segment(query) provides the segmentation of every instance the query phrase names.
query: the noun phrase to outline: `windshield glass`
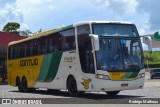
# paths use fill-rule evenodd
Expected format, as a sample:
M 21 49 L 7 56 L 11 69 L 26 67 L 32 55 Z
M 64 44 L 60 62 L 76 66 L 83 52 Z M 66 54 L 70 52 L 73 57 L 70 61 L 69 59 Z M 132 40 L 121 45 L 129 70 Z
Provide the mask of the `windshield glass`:
M 133 71 L 138 71 L 143 68 L 142 61 L 143 63 L 142 56 L 142 52 L 140 44 L 140 39 L 136 38 L 104 38 L 100 38 L 99 40 L 100 46 L 100 50 L 96 52 L 97 68 L 98 70 L 113 71 Z
M 131 71 L 129 72 L 134 71 L 138 71 L 143 68 L 142 61 L 143 63 L 142 56 L 142 51 L 140 47 L 140 40 L 138 39 L 132 38 L 132 39 L 112 38 L 100 38 L 99 40 L 100 46 L 100 50 L 96 52 L 97 65 L 97 69 L 99 70 L 112 71 Z
M 122 51 L 120 46 L 119 41 L 118 39 L 101 39 L 99 40 L 100 46 L 100 50 L 96 52 L 97 64 L 97 69 L 100 70 L 122 70 L 124 69 L 123 58 L 121 55 L 122 55 Z M 118 52 L 118 56 L 116 55 Z M 119 61 L 116 61 L 117 60 Z
M 135 26 L 134 25 L 124 24 L 93 24 L 93 30 L 94 34 L 96 34 L 100 36 L 117 36 L 132 37 L 137 37 L 138 35 L 138 33 Z

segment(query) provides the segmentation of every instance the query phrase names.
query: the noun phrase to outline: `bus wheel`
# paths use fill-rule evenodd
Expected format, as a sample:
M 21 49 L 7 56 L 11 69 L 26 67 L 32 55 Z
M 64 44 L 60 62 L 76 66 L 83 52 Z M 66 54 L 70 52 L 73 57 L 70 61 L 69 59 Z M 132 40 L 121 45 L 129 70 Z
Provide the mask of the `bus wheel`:
M 77 96 L 81 93 L 77 91 L 77 87 L 76 80 L 75 81 L 74 77 L 70 77 L 67 81 L 67 87 L 68 91 L 71 96 Z
M 26 78 L 23 78 L 22 80 L 22 84 L 23 92 L 27 93 L 28 91 L 28 86 Z
M 118 94 L 120 91 L 109 91 L 111 92 L 106 92 L 109 96 L 113 96 Z
M 19 93 L 20 92 L 24 91 L 23 90 L 22 87 L 22 83 L 21 83 L 19 78 L 17 78 L 16 81 L 16 86 L 18 86 Z

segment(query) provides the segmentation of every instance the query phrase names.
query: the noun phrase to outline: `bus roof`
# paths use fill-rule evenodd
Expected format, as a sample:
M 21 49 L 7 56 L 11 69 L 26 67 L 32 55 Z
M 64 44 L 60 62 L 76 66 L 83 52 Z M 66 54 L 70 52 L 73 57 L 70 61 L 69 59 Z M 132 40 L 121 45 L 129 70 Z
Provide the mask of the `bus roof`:
M 66 26 L 62 26 L 54 28 L 50 30 L 36 34 L 35 34 L 32 36 L 21 40 L 10 42 L 9 45 L 13 45 L 19 43 L 30 40 L 37 38 L 39 38 L 43 36 L 46 36 L 50 34 L 62 31 L 66 29 L 68 29 L 72 28 L 76 26 L 84 25 L 85 24 L 100 23 L 105 23 L 112 24 L 110 23 L 117 24 L 134 24 L 129 22 L 114 21 L 81 21 L 83 22 L 79 22 L 71 25 Z
M 110 23 L 117 24 L 135 24 L 130 22 L 114 21 L 84 21 L 77 23 L 73 24 L 73 26 L 77 26 L 85 24 L 100 23 L 105 23 L 112 24 Z

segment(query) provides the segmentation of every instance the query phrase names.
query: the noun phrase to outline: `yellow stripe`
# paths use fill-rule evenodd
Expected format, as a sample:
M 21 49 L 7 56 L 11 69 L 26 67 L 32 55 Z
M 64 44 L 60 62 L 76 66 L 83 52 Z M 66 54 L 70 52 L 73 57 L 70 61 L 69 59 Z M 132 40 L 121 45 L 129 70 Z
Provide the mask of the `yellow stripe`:
M 126 73 L 127 72 L 109 72 L 109 74 L 111 78 L 111 80 L 121 80 L 122 78 Z

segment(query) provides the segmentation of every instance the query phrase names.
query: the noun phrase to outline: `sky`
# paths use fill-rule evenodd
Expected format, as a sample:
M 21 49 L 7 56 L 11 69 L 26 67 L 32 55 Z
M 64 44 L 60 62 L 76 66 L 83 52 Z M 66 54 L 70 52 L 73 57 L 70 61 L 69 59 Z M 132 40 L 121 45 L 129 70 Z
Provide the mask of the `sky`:
M 36 32 L 40 30 L 40 29 L 44 30 L 48 30 L 54 28 L 58 26 L 67 25 L 75 23 L 82 21 L 97 20 L 119 21 L 133 22 L 136 25 L 140 35 L 148 34 L 152 34 L 160 30 L 160 11 L 159 13 L 160 0 L 0 0 L 0 30 L 2 30 L 4 25 L 8 22 L 17 22 L 21 24 L 21 26 L 20 30 L 29 30 L 32 32 Z

